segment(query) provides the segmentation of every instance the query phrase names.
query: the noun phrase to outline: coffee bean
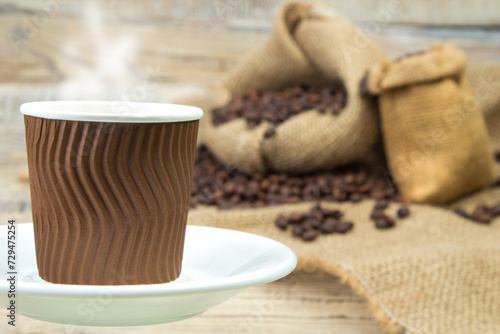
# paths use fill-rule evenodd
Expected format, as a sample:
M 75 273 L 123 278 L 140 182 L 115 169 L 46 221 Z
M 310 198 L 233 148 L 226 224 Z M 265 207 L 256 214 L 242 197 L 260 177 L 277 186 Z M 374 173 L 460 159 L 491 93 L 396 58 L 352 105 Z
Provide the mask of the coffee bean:
M 292 196 L 287 198 L 285 203 L 293 204 L 294 203 L 299 203 L 301 202 L 301 198 L 296 196 Z
M 274 183 L 270 184 L 267 190 L 268 190 L 268 193 L 275 194 L 279 192 L 280 188 L 278 184 L 277 183 Z
M 342 234 L 346 233 L 352 229 L 354 225 L 354 223 L 350 221 L 346 221 L 344 222 L 340 222 L 335 225 L 335 231 Z
M 385 215 L 384 211 L 382 210 L 378 210 L 376 209 L 371 212 L 370 219 L 374 220 L 380 218 Z
M 484 224 L 488 224 L 491 222 L 492 216 L 488 214 L 484 213 L 481 214 L 473 215 L 470 217 L 473 221 Z
M 350 173 L 346 174 L 344 178 L 345 182 L 349 184 L 353 184 L 355 182 L 356 178 L 354 174 Z
M 249 198 L 257 197 L 259 193 L 259 183 L 256 181 L 250 181 L 248 184 L 246 189 L 245 190 L 245 195 L 248 199 Z
M 333 196 L 335 200 L 340 202 L 343 201 L 347 200 L 347 194 L 342 190 L 338 188 L 334 188 L 333 192 Z
M 271 183 L 273 183 L 278 184 L 280 181 L 280 175 L 276 174 L 269 174 L 268 177 Z
M 384 216 L 375 219 L 375 227 L 378 229 L 385 229 L 392 228 L 394 225 L 395 224 L 393 219 L 391 217 L 387 216 L 384 215 Z
M 227 182 L 224 187 L 224 191 L 228 194 L 234 193 L 236 190 L 236 184 L 234 182 L 230 181 L 231 182 Z
M 494 152 L 494 156 L 496 161 L 499 162 L 500 162 L 500 150 L 498 150 Z
M 310 216 L 312 217 L 319 221 L 321 221 L 325 218 L 324 217 L 323 213 L 319 210 L 313 211 L 311 209 Z
M 386 196 L 385 191 L 381 190 L 372 190 L 370 194 L 370 198 L 371 197 L 378 200 L 384 199 Z
M 330 217 L 337 220 L 341 219 L 343 216 L 343 212 L 339 210 L 330 210 L 329 213 L 324 213 L 324 210 L 323 212 L 325 216 L 326 217 Z
M 304 231 L 302 235 L 301 234 L 302 240 L 307 241 L 311 241 L 315 240 L 318 236 L 318 232 L 315 230 L 308 230 Z
M 402 219 L 407 217 L 410 213 L 408 207 L 400 207 L 397 212 L 397 214 L 398 218 Z
M 361 194 L 357 193 L 353 193 L 353 195 L 352 193 L 349 199 L 351 202 L 356 203 L 362 200 L 363 198 Z
M 267 190 L 269 186 L 271 183 L 269 179 L 268 178 L 264 178 L 261 182 L 260 185 L 260 189 L 265 190 Z
M 368 172 L 365 170 L 361 170 L 363 171 L 358 172 L 355 177 L 355 183 L 357 186 L 361 186 L 365 184 L 367 180 Z
M 498 204 L 493 205 L 490 209 L 491 214 L 495 217 L 499 216 L 500 214 L 500 203 Z
M 264 133 L 264 138 L 266 139 L 271 137 L 275 135 L 276 131 L 276 130 L 274 126 L 272 126 L 267 129 L 266 130 Z
M 290 223 L 295 224 L 297 224 L 303 221 L 303 215 L 301 213 L 297 212 L 293 212 L 289 215 L 289 219 Z
M 304 231 L 304 227 L 303 229 L 302 225 L 294 225 L 292 229 L 292 232 L 293 236 L 299 237 L 302 236 L 302 235 Z
M 309 219 L 305 219 L 302 223 L 302 226 L 306 229 L 318 229 L 321 225 L 321 221 L 313 218 L 307 218 Z
M 280 215 L 276 218 L 275 222 L 276 226 L 281 229 L 285 231 L 288 226 L 288 222 L 284 215 Z
M 360 193 L 364 193 L 372 191 L 373 185 L 372 183 L 368 181 L 367 183 L 363 184 L 358 186 L 357 191 Z
M 283 173 L 279 174 L 278 175 L 278 180 L 280 184 L 284 184 L 287 183 L 288 179 L 288 178 L 287 174 Z
M 455 213 L 460 216 L 465 218 L 469 218 L 469 216 L 465 210 L 461 208 L 456 208 L 455 210 L 454 208 L 454 213 Z
M 313 206 L 312 206 L 310 210 L 309 211 L 310 214 L 314 214 L 314 213 L 318 212 L 322 213 L 323 208 L 319 205 L 321 204 L 317 204 Z
M 488 206 L 484 204 L 479 204 L 473 211 L 470 216 L 471 219 L 477 222 L 482 223 L 490 223 L 493 217 L 493 214 L 491 214 Z
M 335 230 L 337 222 L 338 221 L 332 218 L 327 218 L 327 220 L 326 218 L 321 226 L 321 229 L 322 233 L 326 234 L 333 233 Z
M 321 211 L 324 217 L 329 217 L 334 214 L 334 211 L 339 211 L 337 210 L 332 210 L 328 208 L 322 207 L 321 206 Z
M 374 207 L 375 210 L 385 210 L 388 206 L 388 201 L 384 199 L 382 199 L 377 201 Z

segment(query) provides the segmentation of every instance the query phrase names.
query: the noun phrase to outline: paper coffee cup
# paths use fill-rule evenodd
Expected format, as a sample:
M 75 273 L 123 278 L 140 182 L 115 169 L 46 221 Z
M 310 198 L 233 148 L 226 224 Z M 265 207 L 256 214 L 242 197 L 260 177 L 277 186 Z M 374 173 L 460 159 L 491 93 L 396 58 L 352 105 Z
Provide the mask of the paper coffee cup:
M 165 283 L 176 279 L 180 274 L 195 155 L 199 119 L 204 115 L 200 108 L 168 104 L 79 101 L 62 102 L 35 102 L 23 104 L 20 111 L 24 114 L 37 264 L 40 278 L 53 283 L 93 285 L 121 285 Z

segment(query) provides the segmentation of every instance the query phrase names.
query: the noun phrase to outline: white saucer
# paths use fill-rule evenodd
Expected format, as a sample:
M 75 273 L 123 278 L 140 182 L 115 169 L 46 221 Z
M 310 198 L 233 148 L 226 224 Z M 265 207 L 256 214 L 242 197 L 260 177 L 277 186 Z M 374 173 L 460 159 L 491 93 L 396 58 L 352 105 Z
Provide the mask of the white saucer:
M 210 308 L 221 303 L 246 288 L 276 280 L 287 275 L 295 268 L 297 261 L 295 254 L 286 246 L 276 241 L 261 236 L 230 230 L 188 225 L 181 276 L 174 282 L 163 284 L 115 286 L 101 286 L 53 284 L 42 280 L 38 275 L 35 256 L 32 223 L 16 224 L 16 262 L 17 276 L 16 297 L 16 312 L 32 318 L 53 322 L 89 326 L 127 326 L 157 324 L 181 320 L 201 314 Z M 0 226 L 0 305 L 4 307 L 9 306 L 7 274 L 7 226 Z

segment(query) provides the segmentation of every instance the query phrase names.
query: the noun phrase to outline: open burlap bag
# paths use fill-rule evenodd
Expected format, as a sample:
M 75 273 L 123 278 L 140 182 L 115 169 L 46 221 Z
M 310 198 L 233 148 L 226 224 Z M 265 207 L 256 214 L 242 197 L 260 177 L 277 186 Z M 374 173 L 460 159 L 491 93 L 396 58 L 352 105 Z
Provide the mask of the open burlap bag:
M 390 171 L 400 192 L 405 196 L 420 202 L 435 203 L 444 203 L 470 192 L 492 184 L 495 180 L 492 151 L 483 117 L 476 101 L 463 75 L 467 56 L 459 49 L 446 43 L 432 47 L 429 51 L 409 56 L 393 61 L 386 60 L 372 67 L 367 75 L 366 82 L 368 91 L 379 96 L 379 105 L 386 157 Z
M 200 141 L 206 144 L 223 163 L 249 173 L 269 170 L 298 173 L 329 169 L 355 161 L 366 159 L 370 155 L 379 135 L 376 105 L 371 97 L 360 98 L 357 93 L 359 81 L 368 67 L 384 58 L 384 52 L 346 20 L 334 14 L 330 8 L 317 3 L 286 3 L 276 12 L 272 35 L 267 43 L 245 60 L 210 91 L 210 96 L 194 103 L 204 107 L 206 113 L 200 128 Z M 239 94 L 249 88 L 280 90 L 291 85 L 304 84 L 321 86 L 341 82 L 348 92 L 347 106 L 339 115 L 321 114 L 313 110 L 302 113 L 280 124 L 271 138 L 264 139 L 263 133 L 270 125 L 265 122 L 249 130 L 244 119 L 239 119 L 217 126 L 213 126 L 209 109 L 214 106 L 224 104 L 234 94 Z
M 318 267 L 342 278 L 358 293 L 365 297 L 370 304 L 373 315 L 388 333 L 447 333 L 462 334 L 479 333 L 486 334 L 500 333 L 500 218 L 495 220 L 489 226 L 474 223 L 462 218 L 445 208 L 416 204 L 410 205 L 411 216 L 398 222 L 395 228 L 387 230 L 377 230 L 368 218 L 374 203 L 370 200 L 357 203 L 321 203 L 326 207 L 343 210 L 347 219 L 355 221 L 354 229 L 345 235 L 335 234 L 321 236 L 313 242 L 304 242 L 292 236 L 290 230 L 282 231 L 274 226 L 274 220 L 278 214 L 288 214 L 295 211 L 306 212 L 316 203 L 304 203 L 255 209 L 220 211 L 214 208 L 201 208 L 190 211 L 189 223 L 233 229 L 254 233 L 275 239 L 291 247 L 299 257 L 299 267 L 311 271 Z M 476 203 L 485 202 L 491 204 L 500 198 L 500 188 L 490 188 L 455 204 L 470 210 Z M 392 203 L 387 212 L 393 216 L 397 206 Z

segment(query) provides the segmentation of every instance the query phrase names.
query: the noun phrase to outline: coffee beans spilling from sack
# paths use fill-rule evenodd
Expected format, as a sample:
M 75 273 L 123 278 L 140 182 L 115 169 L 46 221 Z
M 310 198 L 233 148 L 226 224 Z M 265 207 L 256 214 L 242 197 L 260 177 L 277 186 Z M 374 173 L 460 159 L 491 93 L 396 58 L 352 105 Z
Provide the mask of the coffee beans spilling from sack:
M 333 210 L 316 205 L 307 213 L 294 212 L 287 216 L 283 215 L 278 216 L 275 221 L 275 225 L 282 230 L 287 230 L 288 226 L 292 226 L 292 235 L 300 238 L 305 241 L 311 241 L 317 238 L 321 234 L 342 233 L 342 234 L 346 233 L 352 229 L 355 224 L 351 221 L 342 221 L 343 213 L 339 210 Z
M 214 205 L 221 209 L 259 208 L 271 205 L 297 203 L 304 201 L 315 201 L 358 202 L 364 199 L 375 199 L 376 201 L 369 218 L 373 221 L 375 228 L 380 229 L 386 229 L 394 227 L 397 220 L 404 219 L 410 215 L 410 209 L 403 203 L 396 212 L 396 216 L 392 217 L 385 212 L 391 201 L 401 203 L 400 195 L 390 181 L 380 176 L 374 175 L 364 165 L 353 165 L 328 172 L 322 172 L 300 175 L 289 175 L 282 173 L 258 174 L 248 175 L 240 171 L 228 168 L 218 161 L 216 157 L 204 145 L 197 148 L 191 196 L 191 208 L 200 205 Z M 304 214 L 297 213 L 287 217 L 279 215 L 275 222 L 277 227 L 286 230 L 287 226 L 292 225 L 292 234 L 298 236 L 307 241 L 316 239 L 320 234 L 339 233 L 347 232 L 351 227 L 340 222 L 343 213 L 335 209 L 332 217 L 327 209 L 316 206 L 308 213 Z M 500 215 L 500 202 L 492 206 L 478 205 L 470 214 L 462 209 L 455 209 L 455 213 L 476 222 L 483 223 L 488 223 L 494 218 Z M 326 218 L 334 218 L 338 221 L 334 223 Z M 318 212 L 322 213 L 322 218 Z
M 191 201 L 191 206 L 202 205 L 215 205 L 220 209 L 247 208 L 256 208 L 270 205 L 296 203 L 304 201 L 334 201 L 341 202 L 345 201 L 358 202 L 367 198 L 394 200 L 399 199 L 395 188 L 384 178 L 371 175 L 367 167 L 360 165 L 355 165 L 328 172 L 323 172 L 301 175 L 289 175 L 282 173 L 258 174 L 249 175 L 236 170 L 230 170 L 217 160 L 215 156 L 205 147 L 201 145 L 198 149 L 195 163 Z
M 230 121 L 236 118 L 245 118 L 249 128 L 253 128 L 263 121 L 267 121 L 275 126 L 302 112 L 314 109 L 321 113 L 329 112 L 336 115 L 345 107 L 346 99 L 346 91 L 340 86 L 325 87 L 319 88 L 304 86 L 295 86 L 279 91 L 263 91 L 252 89 L 239 96 L 234 96 L 227 104 L 212 111 L 212 121 L 214 125 L 222 124 Z M 266 136 L 272 136 L 272 127 L 266 132 Z

